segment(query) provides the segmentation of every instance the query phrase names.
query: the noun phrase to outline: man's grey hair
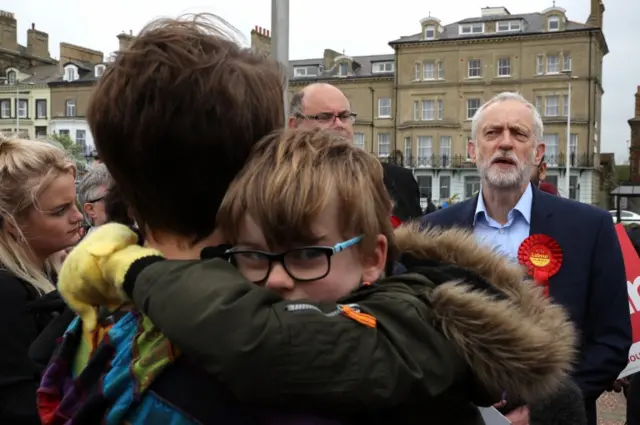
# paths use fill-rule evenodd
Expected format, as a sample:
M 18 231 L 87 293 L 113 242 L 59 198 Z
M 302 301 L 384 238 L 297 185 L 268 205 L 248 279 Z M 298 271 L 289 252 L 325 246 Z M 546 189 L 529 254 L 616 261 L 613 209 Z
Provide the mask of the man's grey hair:
M 476 141 L 477 135 L 484 111 L 493 104 L 511 100 L 517 101 L 523 104 L 529 108 L 532 114 L 534 128 L 533 129 L 536 145 L 543 140 L 544 127 L 541 116 L 536 107 L 524 98 L 521 94 L 514 92 L 504 92 L 495 96 L 480 107 L 473 116 L 472 124 L 471 138 L 474 144 Z
M 79 203 L 83 206 L 87 203 L 103 196 L 104 194 L 104 187 L 108 188 L 111 183 L 111 177 L 107 168 L 103 163 L 93 165 L 85 175 L 78 186 L 77 191 Z
M 302 103 L 304 95 L 304 90 L 300 90 L 293 95 L 290 102 L 289 115 L 296 118 L 299 114 L 303 114 L 303 108 Z

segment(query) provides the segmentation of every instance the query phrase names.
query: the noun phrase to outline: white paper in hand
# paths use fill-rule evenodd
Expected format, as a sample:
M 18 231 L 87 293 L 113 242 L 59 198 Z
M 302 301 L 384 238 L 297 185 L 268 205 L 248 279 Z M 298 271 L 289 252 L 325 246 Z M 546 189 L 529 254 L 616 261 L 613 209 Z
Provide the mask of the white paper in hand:
M 498 410 L 493 407 L 488 407 L 486 408 L 482 407 L 478 407 L 479 410 L 484 421 L 486 425 L 510 425 L 511 423 L 505 416 L 501 414 Z

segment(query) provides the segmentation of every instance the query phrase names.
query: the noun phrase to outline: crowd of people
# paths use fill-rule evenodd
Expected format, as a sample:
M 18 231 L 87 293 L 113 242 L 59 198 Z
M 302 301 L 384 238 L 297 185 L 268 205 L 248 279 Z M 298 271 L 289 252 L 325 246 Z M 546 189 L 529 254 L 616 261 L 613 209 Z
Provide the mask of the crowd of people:
M 483 425 L 481 408 L 497 408 L 514 425 L 596 425 L 595 400 L 611 386 L 626 365 L 631 336 L 624 263 L 609 213 L 543 191 L 544 167 L 543 123 L 535 107 L 518 93 L 503 93 L 486 102 L 473 117 L 470 152 L 483 182 L 480 193 L 470 199 L 423 215 L 418 186 L 410 170 L 380 160 L 353 144 L 355 114 L 343 92 L 327 83 L 311 84 L 292 97 L 286 130 L 280 69 L 271 59 L 241 46 L 233 29 L 210 15 L 153 21 L 114 59 L 96 85 L 87 115 L 101 163 L 92 167 L 75 189 L 77 170 L 62 150 L 47 142 L 0 136 L 0 316 L 6 325 L 0 332 L 0 424 L 19 424 L 377 424 Z M 534 244 L 544 245 L 550 265 L 541 276 L 532 259 Z

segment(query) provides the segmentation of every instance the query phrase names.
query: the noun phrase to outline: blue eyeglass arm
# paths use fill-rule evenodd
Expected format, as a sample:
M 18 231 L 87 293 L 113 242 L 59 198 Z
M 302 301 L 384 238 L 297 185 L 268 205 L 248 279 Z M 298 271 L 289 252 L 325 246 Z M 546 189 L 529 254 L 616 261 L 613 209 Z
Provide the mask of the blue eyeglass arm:
M 338 253 L 358 243 L 363 239 L 362 235 L 355 237 L 343 242 L 337 243 L 339 244 L 334 245 L 333 250 L 334 253 Z

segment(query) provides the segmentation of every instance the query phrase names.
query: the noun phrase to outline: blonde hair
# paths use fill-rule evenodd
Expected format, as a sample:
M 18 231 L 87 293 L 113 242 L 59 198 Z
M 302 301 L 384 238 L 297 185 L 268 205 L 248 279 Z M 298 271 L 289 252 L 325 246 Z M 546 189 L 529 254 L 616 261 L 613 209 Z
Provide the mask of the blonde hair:
M 45 293 L 55 288 L 47 276 L 47 272 L 56 271 L 59 265 L 53 259 L 47 260 L 44 271 L 30 260 L 30 248 L 28 242 L 20 230 L 17 219 L 31 207 L 38 208 L 38 197 L 57 177 L 64 173 L 72 173 L 75 177 L 76 169 L 74 163 L 64 150 L 48 142 L 5 137 L 0 132 L 0 230 L 0 266 L 17 277 L 31 284 L 39 291 Z M 9 232 L 9 226 L 14 230 L 13 234 Z
M 326 209 L 331 202 L 338 202 L 338 227 L 344 237 L 363 235 L 363 239 L 358 248 L 366 254 L 374 248 L 379 234 L 385 235 L 389 242 L 389 257 L 395 256 L 395 241 L 390 219 L 392 203 L 383 182 L 383 169 L 377 158 L 356 146 L 331 130 L 316 129 L 312 130 L 290 129 L 266 136 L 255 147 L 247 164 L 231 185 L 223 201 L 217 217 L 224 235 L 230 243 L 236 243 L 242 222 L 248 213 L 259 225 L 266 239 L 270 244 L 285 247 L 298 243 L 308 244 L 315 243 L 321 235 L 314 234 L 315 221 Z

